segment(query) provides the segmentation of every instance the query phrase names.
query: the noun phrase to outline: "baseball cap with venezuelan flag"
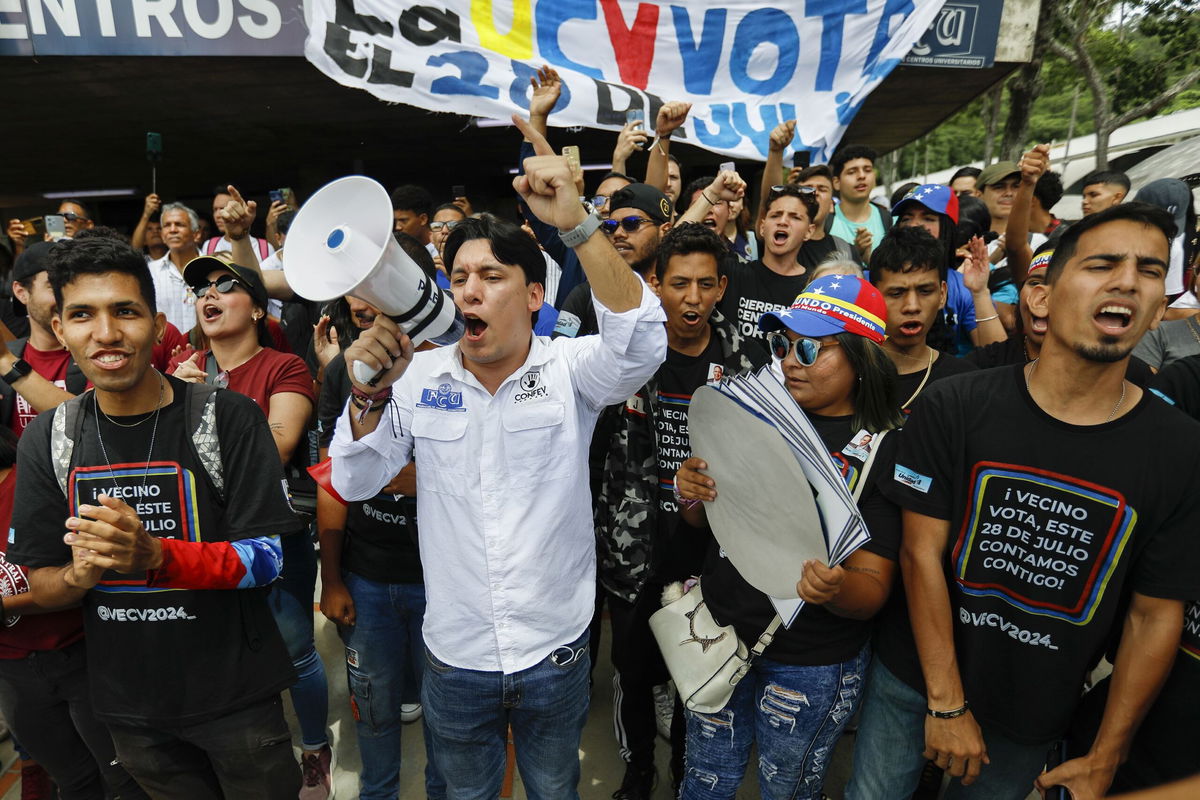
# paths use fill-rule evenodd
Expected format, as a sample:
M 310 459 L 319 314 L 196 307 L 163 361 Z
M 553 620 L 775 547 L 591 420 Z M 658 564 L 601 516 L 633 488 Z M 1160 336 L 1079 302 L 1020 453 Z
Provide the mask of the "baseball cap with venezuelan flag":
M 813 281 L 788 309 L 764 313 L 758 323 L 760 329 L 767 332 L 786 328 L 802 336 L 818 337 L 838 334 L 844 332 L 863 336 L 879 344 L 885 339 L 886 305 L 882 296 L 875 287 L 860 278 L 844 275 L 825 275 Z

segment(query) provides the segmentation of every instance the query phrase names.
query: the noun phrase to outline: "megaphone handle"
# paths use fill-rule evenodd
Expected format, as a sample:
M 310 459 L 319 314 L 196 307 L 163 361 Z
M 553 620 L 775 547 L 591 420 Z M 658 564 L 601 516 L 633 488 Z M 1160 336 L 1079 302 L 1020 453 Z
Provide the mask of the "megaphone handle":
M 354 376 L 360 383 L 373 387 L 375 387 L 383 374 L 384 370 L 374 372 L 366 363 L 359 360 L 355 360 L 352 365 Z

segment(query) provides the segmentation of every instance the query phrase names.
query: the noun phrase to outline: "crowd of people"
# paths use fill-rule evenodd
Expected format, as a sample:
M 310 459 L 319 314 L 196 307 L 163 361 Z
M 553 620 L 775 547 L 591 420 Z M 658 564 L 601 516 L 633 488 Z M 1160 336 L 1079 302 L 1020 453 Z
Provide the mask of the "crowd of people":
M 328 680 L 347 680 L 365 800 L 398 796 L 403 724 L 421 720 L 427 798 L 465 800 L 499 795 L 510 734 L 527 796 L 558 800 L 580 796 L 579 736 L 587 719 L 603 618 L 611 623 L 615 760 L 625 765 L 615 800 L 671 795 L 688 800 L 735 798 L 754 753 L 763 798 L 820 798 L 833 789 L 852 799 L 1011 798 L 1064 787 L 1076 800 L 1160 788 L 1200 770 L 1192 729 L 1200 718 L 1200 504 L 1200 313 L 1197 228 L 1190 187 L 1170 176 L 1138 189 L 1111 169 L 1087 176 L 1078 221 L 1053 216 L 1064 189 L 1043 145 L 1012 161 L 959 170 L 947 184 L 908 184 L 880 203 L 874 150 L 848 143 L 825 164 L 784 167 L 795 121 L 774 129 L 760 187 L 727 168 L 695 179 L 669 148 L 690 107 L 669 101 L 646 128 L 633 121 L 620 132 L 611 170 L 593 185 L 550 145 L 547 121 L 562 86 L 548 67 L 533 78 L 528 118 L 517 117 L 517 219 L 478 211 L 466 196 L 438 205 L 426 189 L 408 184 L 392 192 L 396 242 L 427 277 L 451 294 L 466 324 L 455 346 L 414 345 L 400 323 L 351 294 L 323 304 L 293 293 L 284 271 L 295 198 L 277 197 L 264 215 L 231 184 L 213 192 L 212 228 L 195 209 L 150 194 L 130 235 L 96 224 L 83 201 L 62 202 L 65 236 L 44 240 L 13 220 L 11 296 L 0 309 L 8 344 L 0 359 L 0 515 L 11 530 L 0 555 L 0 708 L 22 756 L 31 798 L 331 798 L 338 764 L 328 727 Z M 799 616 L 782 626 L 771 598 L 717 544 L 706 510 L 727 487 L 691 449 L 687 411 L 697 388 L 758 369 L 773 373 L 813 425 L 864 518 L 870 540 L 838 565 L 811 559 L 795 576 Z M 649 620 L 671 593 L 698 587 L 721 633 L 759 647 L 722 708 L 698 711 L 674 686 Z M 344 641 L 344 664 L 324 664 L 314 645 L 314 599 Z M 853 769 L 846 787 L 825 786 L 835 744 L 853 735 Z M 300 730 L 295 742 L 283 712 L 288 691 Z M 654 767 L 659 746 L 670 747 L 669 775 Z

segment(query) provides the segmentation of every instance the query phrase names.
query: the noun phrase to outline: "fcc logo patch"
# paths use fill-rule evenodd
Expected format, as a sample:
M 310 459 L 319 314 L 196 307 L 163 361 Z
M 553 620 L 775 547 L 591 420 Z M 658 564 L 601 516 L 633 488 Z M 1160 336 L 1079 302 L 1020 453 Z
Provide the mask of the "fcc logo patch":
M 427 408 L 452 412 L 464 412 L 462 391 L 452 391 L 449 383 L 443 383 L 435 389 L 427 388 L 422 389 L 420 401 L 415 405 L 419 408 Z

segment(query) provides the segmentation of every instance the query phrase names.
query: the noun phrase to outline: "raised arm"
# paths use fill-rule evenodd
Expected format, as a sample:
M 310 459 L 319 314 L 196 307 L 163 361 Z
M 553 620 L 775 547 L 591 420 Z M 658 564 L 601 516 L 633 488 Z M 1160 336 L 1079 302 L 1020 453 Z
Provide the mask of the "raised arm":
M 535 216 L 565 232 L 572 230 L 587 219 L 587 213 L 580 202 L 574 176 L 566 158 L 555 155 L 535 155 L 524 162 L 525 175 L 518 175 L 513 182 L 514 188 Z M 597 228 L 585 241 L 574 247 L 597 301 L 613 312 L 620 313 L 638 307 L 641 301 L 642 283 L 619 256 L 609 240 Z M 542 135 L 521 117 L 513 115 L 514 122 L 538 152 L 545 152 L 549 146 Z
M 660 107 L 656 120 L 656 142 L 652 147 L 649 154 L 645 183 L 666 192 L 668 180 L 668 167 L 670 138 L 674 131 L 684 124 L 691 109 L 691 104 L 680 101 L 671 101 Z
M 1034 190 L 1038 180 L 1049 167 L 1049 145 L 1042 144 L 1035 147 L 1023 155 L 1020 161 L 1020 172 L 1021 180 L 1007 223 L 1004 240 L 1004 248 L 1014 284 L 1019 287 L 1025 280 L 1032 257 L 1032 251 L 1029 245 L 1029 220 Z
M 794 138 L 796 120 L 783 121 L 773 129 L 769 138 L 769 148 L 767 160 L 764 167 L 761 185 L 756 224 L 761 221 L 765 213 L 767 201 L 771 188 L 780 178 L 783 168 L 782 159 L 784 151 Z
M 645 145 L 650 136 L 642 126 L 640 120 L 631 120 L 624 125 L 619 133 L 612 157 L 612 170 L 623 174 L 627 173 L 627 161 L 635 152 Z
M 145 198 L 143 211 L 138 223 L 131 237 L 131 246 L 140 252 L 145 248 L 145 234 L 149 221 L 161 209 L 161 201 L 158 195 L 152 193 Z
M 235 264 L 255 270 L 261 277 L 262 273 L 260 267 L 258 257 L 249 241 L 249 232 L 256 216 L 257 205 L 255 201 L 245 201 L 236 187 L 229 185 L 226 190 L 232 198 L 223 209 L 219 209 L 216 213 L 220 215 L 225 224 L 225 236 L 231 243 L 231 256 Z
M 971 292 L 975 315 L 976 326 L 970 333 L 974 346 L 981 347 L 1007 339 L 1007 333 L 988 289 L 988 280 L 990 273 L 986 246 L 980 236 L 974 236 L 968 244 L 968 254 L 959 270 L 962 275 L 964 287 Z
M 544 138 L 548 133 L 548 118 L 561 94 L 561 80 L 558 74 L 553 68 L 544 65 L 530 81 L 532 89 L 529 105 L 529 126 Z M 526 140 L 531 141 L 528 136 L 526 134 Z
M 903 514 L 903 532 L 900 561 L 914 636 L 926 684 L 928 708 L 937 711 L 952 711 L 962 708 L 966 701 L 955 651 L 949 593 L 942 563 L 949 536 L 949 522 L 904 509 Z M 978 776 L 982 764 L 988 763 L 986 748 L 979 726 L 969 710 L 962 715 L 949 719 L 927 717 L 925 727 L 925 756 L 968 785 Z
M 689 222 L 702 222 L 708 214 L 712 207 L 721 203 L 727 203 L 745 195 L 746 183 L 736 172 L 729 170 L 720 172 L 712 182 L 675 222 L 676 226 Z

